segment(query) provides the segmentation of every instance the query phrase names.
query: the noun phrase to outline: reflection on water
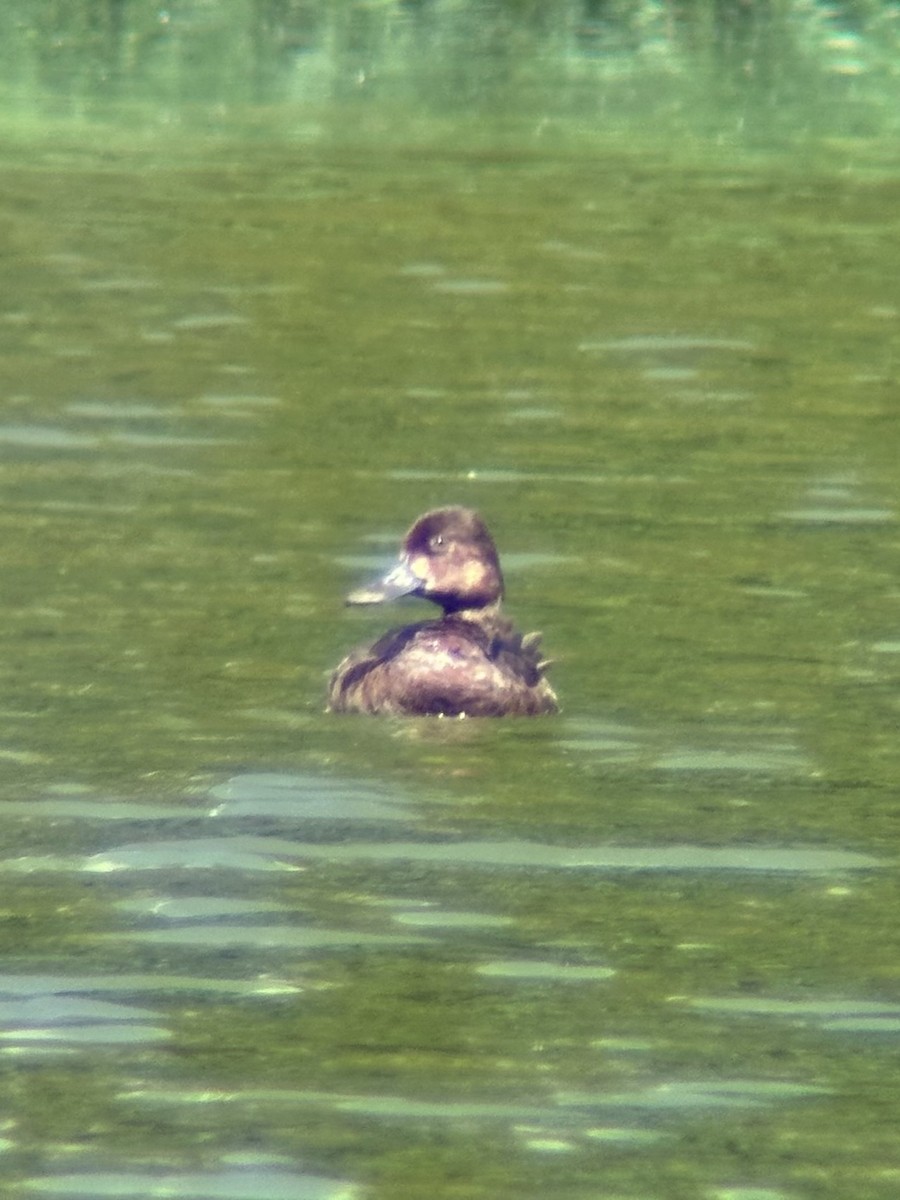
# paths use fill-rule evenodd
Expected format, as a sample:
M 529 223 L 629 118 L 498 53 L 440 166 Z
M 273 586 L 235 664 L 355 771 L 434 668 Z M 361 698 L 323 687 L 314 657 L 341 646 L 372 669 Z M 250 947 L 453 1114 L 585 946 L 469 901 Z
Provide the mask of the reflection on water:
M 87 851 L 128 820 L 143 836 L 131 845 L 95 848 L 83 858 L 22 854 L 1 864 L 15 878 L 36 873 L 44 885 L 71 872 L 117 879 L 112 910 L 127 920 L 118 928 L 84 930 L 79 938 L 87 951 L 122 945 L 134 952 L 166 953 L 167 974 L 98 976 L 11 974 L 0 977 L 0 1053 L 17 1061 L 65 1061 L 84 1051 L 122 1056 L 173 1043 L 186 1016 L 176 998 L 186 993 L 212 1011 L 230 1001 L 255 1004 L 260 1020 L 277 1020 L 276 1008 L 294 999 L 315 1025 L 322 995 L 347 986 L 343 958 L 364 954 L 375 964 L 391 955 L 409 955 L 433 976 L 419 955 L 436 953 L 484 988 L 520 988 L 542 1005 L 560 988 L 586 991 L 585 1034 L 592 1028 L 603 1061 L 596 989 L 612 987 L 620 971 L 590 958 L 587 944 L 547 939 L 543 925 L 531 935 L 515 900 L 520 872 L 541 870 L 544 890 L 562 889 L 569 870 L 682 873 L 746 871 L 823 875 L 876 868 L 876 858 L 831 847 L 563 846 L 519 840 L 435 839 L 436 796 L 424 805 L 394 789 L 319 775 L 267 773 L 233 776 L 184 804 L 158 805 L 90 800 L 77 793 L 9 806 L 9 817 L 25 821 L 33 839 L 53 837 L 52 829 L 91 830 Z M 605 1063 L 609 1083 L 595 1094 L 559 1063 L 530 1102 L 433 1098 L 433 1078 L 424 1095 L 335 1093 L 320 1090 L 264 1091 L 252 1074 L 227 1092 L 203 1091 L 203 1106 L 215 1123 L 216 1106 L 245 1109 L 244 1123 L 295 1110 L 334 1124 L 366 1115 L 390 1137 L 394 1128 L 413 1138 L 434 1122 L 459 1131 L 495 1128 L 527 1154 L 580 1154 L 596 1143 L 632 1147 L 662 1143 L 677 1133 L 671 1122 L 703 1120 L 703 1113 L 762 1108 L 825 1095 L 826 1089 L 796 1080 L 717 1078 L 705 1084 L 674 1078 L 636 1086 Z M 142 1175 L 46 1174 L 28 1182 L 29 1190 L 49 1194 L 148 1194 Z M 164 1176 L 167 1195 L 242 1195 L 244 1186 L 269 1187 L 251 1166 L 243 1175 Z M 192 1072 L 173 1090 L 129 1084 L 118 1103 L 166 1112 L 197 1106 Z M 245 887 L 272 872 L 312 872 L 301 907 Z M 784 1016 L 796 1010 L 784 1003 L 711 1001 L 699 996 L 684 1000 L 693 1012 Z M 279 1196 L 344 1195 L 343 1184 L 278 1175 Z M 838 1006 L 806 1002 L 796 1012 L 833 1030 Z M 236 953 L 257 972 L 254 980 L 234 981 L 218 976 Z M 494 911 L 449 907 L 473 890 L 494 898 Z M 862 1003 L 847 1009 L 856 1022 L 871 1008 L 883 1032 L 894 1009 Z M 641 1060 L 653 1053 L 653 1042 L 620 1042 L 617 1053 Z M 366 864 L 365 875 L 350 889 L 339 881 L 347 864 Z M 174 822 L 184 830 L 176 841 L 155 842 L 151 831 Z M 391 841 L 399 819 L 418 840 Z M 309 981 L 295 978 L 300 956 L 307 962 Z M 489 868 L 487 893 L 472 873 Z M 197 836 L 207 827 L 225 827 L 219 836 Z M 335 904 L 345 913 L 342 927 L 334 924 Z M 296 840 L 305 829 L 316 841 Z M 258 1006 L 277 1006 L 265 1018 Z M 203 875 L 217 891 L 204 891 Z
M 800 999 L 790 1000 L 765 997 L 725 998 L 720 999 L 696 997 L 686 1001 L 692 1008 L 729 1015 L 787 1020 L 795 1024 L 809 1025 L 826 1031 L 867 1033 L 880 1032 L 895 1036 L 900 1030 L 900 1006 L 863 1000 L 829 999 Z
M 71 1200 L 97 1200 L 101 1197 L 141 1197 L 164 1196 L 182 1200 L 314 1200 L 357 1200 L 360 1194 L 356 1187 L 333 1180 L 284 1170 L 261 1161 L 258 1165 L 245 1161 L 240 1164 L 216 1171 L 186 1173 L 128 1172 L 83 1172 L 31 1178 L 24 1185 L 30 1195 L 67 1197 Z
M 206 445 L 222 444 L 224 439 L 200 438 L 132 432 L 119 430 L 111 431 L 95 436 L 57 428 L 38 426 L 0 426 L 0 444 L 4 443 L 17 446 L 54 450 L 96 450 L 106 443 L 151 447 L 200 447 Z M 116 417 L 123 414 L 111 412 L 109 416 Z
M 754 1080 L 719 1079 L 703 1081 L 672 1081 L 621 1093 L 559 1092 L 542 1103 L 481 1103 L 469 1101 L 429 1102 L 385 1094 L 348 1096 L 315 1092 L 248 1092 L 228 1095 L 216 1094 L 166 1093 L 151 1088 L 128 1097 L 144 1105 L 157 1107 L 220 1104 L 239 1107 L 257 1104 L 296 1110 L 320 1108 L 343 1114 L 362 1114 L 379 1122 L 407 1127 L 410 1131 L 426 1125 L 473 1127 L 480 1123 L 509 1128 L 515 1137 L 538 1152 L 549 1148 L 534 1141 L 537 1133 L 563 1135 L 565 1149 L 575 1150 L 581 1142 L 596 1140 L 641 1146 L 671 1135 L 671 1130 L 641 1128 L 637 1122 L 650 1117 L 656 1125 L 668 1118 L 702 1117 L 704 1110 L 762 1108 L 776 1103 L 820 1098 L 829 1094 L 826 1088 Z
M 31 1044 L 36 1053 L 43 1054 L 51 1047 L 55 1051 L 83 1043 L 100 1044 L 138 1044 L 157 1041 L 170 1036 L 167 1030 L 148 1024 L 159 1017 L 151 1010 L 96 1000 L 90 997 L 49 997 L 43 993 L 36 996 L 0 1002 L 0 1020 L 4 1027 L 0 1038 L 4 1051 L 20 1053 Z
M 756 348 L 754 343 L 745 340 L 691 335 L 663 335 L 649 334 L 580 344 L 578 349 L 585 352 L 612 351 L 652 356 L 670 353 L 682 355 L 696 356 L 703 352 L 736 352 L 749 353 Z
M 410 800 L 387 805 L 377 791 L 347 781 L 270 775 L 237 777 L 211 789 L 217 805 L 209 810 L 194 809 L 191 833 L 172 841 L 156 841 L 148 834 L 138 843 L 112 846 L 80 858 L 19 855 L 0 862 L 0 874 L 27 874 L 49 871 L 99 873 L 161 871 L 299 871 L 310 861 L 412 863 L 461 868 L 628 871 L 705 871 L 822 872 L 870 869 L 880 865 L 876 857 L 844 849 L 795 846 L 589 845 L 565 846 L 521 839 L 438 838 L 426 825 L 421 840 L 395 841 L 393 822 L 404 819 L 412 831 L 424 822 Z M 130 911 L 152 917 L 215 920 L 239 912 L 253 915 L 258 906 L 205 898 L 188 913 L 182 900 L 163 903 L 158 899 L 132 902 Z M 104 822 L 104 804 L 57 800 L 9 807 L 10 813 Z M 229 932 L 219 927 L 193 936 L 253 938 L 296 941 L 297 946 L 344 937 L 339 932 L 292 930 L 263 934 Z M 747 762 L 723 754 L 724 767 L 717 757 L 677 758 L 672 770 L 752 770 L 760 764 L 749 755 Z M 136 824 L 176 821 L 185 828 L 191 811 L 137 805 L 129 815 Z M 283 827 L 279 835 L 258 836 L 241 830 L 262 820 Z M 296 840 L 283 835 L 288 829 L 297 832 L 305 822 L 318 831 L 317 841 Z M 432 915 L 421 923 L 456 925 L 461 914 Z M 373 831 L 371 838 L 353 836 L 346 826 L 354 822 Z M 113 820 L 128 820 L 129 807 L 113 804 Z M 224 824 L 235 827 L 223 836 L 208 831 Z M 184 930 L 156 936 L 190 939 Z M 337 840 L 328 831 L 336 826 L 340 833 Z M 135 930 L 128 936 L 147 937 Z
M 70 872 L 117 879 L 111 913 L 120 913 L 126 925 L 82 931 L 81 944 L 95 954 L 108 945 L 166 954 L 167 972 L 142 976 L 9 973 L 0 978 L 0 1054 L 17 1061 L 64 1062 L 85 1051 L 123 1056 L 174 1043 L 184 1018 L 177 996 L 188 994 L 211 1011 L 239 1000 L 258 1009 L 295 1000 L 316 1024 L 322 996 L 341 986 L 344 956 L 365 954 L 377 964 L 385 955 L 440 954 L 486 987 L 526 989 L 540 1005 L 559 988 L 587 990 L 584 1016 L 598 1037 L 596 988 L 610 988 L 620 972 L 607 962 L 590 961 L 587 945 L 548 942 L 542 925 L 531 935 L 514 899 L 522 870 L 544 872 L 543 888 L 562 888 L 571 869 L 653 873 L 751 871 L 828 874 L 873 869 L 877 859 L 833 848 L 557 846 L 519 840 L 435 839 L 436 796 L 424 806 L 394 789 L 324 776 L 268 773 L 233 776 L 185 805 L 112 802 L 62 795 L 8 807 L 9 818 L 26 822 L 32 840 L 53 838 L 53 829 L 91 830 L 84 859 L 19 855 L 2 865 L 16 877 L 37 873 L 44 886 Z M 205 1103 L 252 1108 L 255 1114 L 296 1109 L 332 1123 L 366 1114 L 386 1130 L 403 1127 L 407 1138 L 433 1122 L 460 1128 L 497 1126 L 527 1154 L 582 1153 L 592 1144 L 651 1145 L 674 1136 L 674 1128 L 657 1129 L 660 1117 L 699 1120 L 703 1112 L 765 1107 L 825 1093 L 800 1081 L 720 1078 L 704 1085 L 675 1078 L 620 1090 L 626 1081 L 605 1065 L 611 1085 L 594 1095 L 559 1065 L 552 1073 L 552 1094 L 528 1102 L 457 1100 L 399 1095 L 332 1094 L 318 1089 L 265 1093 L 251 1076 L 225 1094 L 205 1093 Z M 28 1187 L 47 1194 L 80 1195 L 79 1187 L 109 1188 L 109 1195 L 143 1195 L 141 1176 L 85 1173 L 32 1179 Z M 245 890 L 250 880 L 274 872 L 318 872 L 304 888 L 303 914 L 285 899 Z M 168 1096 L 157 1087 L 129 1085 L 119 1102 L 169 1111 L 191 1104 L 191 1076 Z M 791 1006 L 687 998 L 694 1012 L 785 1015 Z M 235 982 L 219 975 L 236 953 L 255 966 L 255 979 Z M 142 838 L 129 846 L 95 847 L 128 820 Z M 243 1194 L 214 1172 L 202 1177 L 205 1196 Z M 450 908 L 473 889 L 494 899 L 494 909 Z M 347 864 L 367 864 L 365 874 L 350 890 L 338 881 Z M 808 1003 L 797 1012 L 831 1017 L 821 1028 L 835 1028 L 836 1008 Z M 176 841 L 154 842 L 152 830 L 176 822 L 184 831 Z M 192 1195 L 186 1176 L 170 1175 L 165 1185 L 173 1195 Z M 894 1010 L 861 1003 L 849 1011 L 857 1021 L 871 1007 L 881 1024 Z M 399 819 L 420 839 L 398 844 L 390 839 Z M 647 1059 L 654 1044 L 635 1042 L 618 1052 Z M 286 1176 L 284 1195 L 312 1195 L 306 1185 Z M 300 955 L 306 962 L 310 980 L 296 979 Z M 489 868 L 487 893 L 472 873 Z M 216 837 L 195 836 L 211 825 L 225 830 Z M 340 927 L 329 913 L 337 904 L 345 916 Z M 318 840 L 296 840 L 304 828 Z M 218 891 L 205 891 L 204 874 Z
M 534 961 L 524 960 L 505 960 L 481 963 L 478 968 L 478 973 L 494 978 L 505 978 L 515 980 L 551 980 L 557 982 L 578 982 L 602 980 L 612 976 L 616 973 L 609 968 L 597 966 L 562 964 L 541 960 Z
M 3 616 L 0 1058 L 8 1066 L 2 1173 L 8 1191 L 62 1196 L 473 1197 L 798 1193 L 833 1174 L 847 1196 L 889 1164 L 880 1131 L 900 1121 L 882 1084 L 899 1025 L 891 947 L 896 943 L 896 457 L 888 319 L 898 275 L 894 183 L 884 163 L 856 173 L 850 148 L 818 174 L 777 159 L 686 164 L 656 151 L 572 154 L 543 140 L 520 154 L 371 153 L 200 143 L 182 163 L 116 144 L 78 159 L 12 153 L 0 189 L 11 254 L 1 261 Z M 412 514 L 448 501 L 483 507 L 503 547 L 511 607 L 526 627 L 544 629 L 565 709 L 557 723 L 334 720 L 322 713 L 325 673 L 351 639 L 428 611 L 413 600 L 389 617 L 343 610 L 353 579 L 389 558 Z
M 790 509 L 779 515 L 801 526 L 818 527 L 844 526 L 851 530 L 857 526 L 896 522 L 897 513 L 889 507 L 876 507 L 871 504 L 871 498 L 865 498 L 865 483 L 855 474 L 844 472 L 814 480 L 804 490 L 803 499 L 807 506 Z

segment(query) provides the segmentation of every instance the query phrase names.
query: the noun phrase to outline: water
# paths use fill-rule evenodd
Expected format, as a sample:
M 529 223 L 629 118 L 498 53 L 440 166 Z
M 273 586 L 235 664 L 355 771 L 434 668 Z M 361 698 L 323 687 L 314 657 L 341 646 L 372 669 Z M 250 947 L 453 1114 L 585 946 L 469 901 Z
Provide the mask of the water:
M 11 1195 L 335 1200 L 339 1197 L 891 1197 L 896 1189 L 897 691 L 896 175 L 886 150 L 860 143 L 806 157 L 596 140 L 573 148 L 543 138 L 500 147 L 368 141 L 146 140 L 86 134 L 4 149 L 0 462 L 4 532 L 0 1022 L 4 1191 Z M 450 501 L 482 509 L 503 553 L 511 611 L 525 628 L 542 628 L 564 714 L 541 722 L 370 721 L 323 714 L 326 674 L 349 646 L 425 609 L 345 611 L 341 597 L 385 561 L 417 512 Z

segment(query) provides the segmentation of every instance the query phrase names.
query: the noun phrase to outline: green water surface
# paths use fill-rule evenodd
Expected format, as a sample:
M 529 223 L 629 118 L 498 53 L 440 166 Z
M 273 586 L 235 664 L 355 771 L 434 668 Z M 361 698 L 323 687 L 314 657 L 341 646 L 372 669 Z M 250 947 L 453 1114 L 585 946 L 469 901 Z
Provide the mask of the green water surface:
M 11 1009 L 0 1051 L 8 1194 L 153 1195 L 147 1174 L 192 1197 L 190 1172 L 212 1172 L 203 1195 L 237 1195 L 217 1172 L 249 1170 L 248 1196 L 321 1196 L 293 1170 L 381 1199 L 893 1197 L 900 1168 L 900 923 L 898 919 L 898 309 L 900 173 L 889 151 L 859 144 L 761 152 L 598 137 L 576 140 L 280 142 L 182 135 L 169 144 L 107 135 L 0 145 L 0 518 L 3 528 L 0 784 L 3 996 L 32 979 L 35 1010 Z M 381 721 L 324 714 L 326 675 L 350 645 L 428 611 L 421 603 L 347 612 L 342 595 L 389 559 L 417 513 L 445 502 L 479 507 L 501 547 L 511 614 L 544 636 L 563 715 L 536 721 Z M 108 989 L 136 1009 L 121 1040 L 71 1031 L 114 1027 L 98 1004 Z M 86 1006 L 68 1018 L 48 1006 L 74 994 Z

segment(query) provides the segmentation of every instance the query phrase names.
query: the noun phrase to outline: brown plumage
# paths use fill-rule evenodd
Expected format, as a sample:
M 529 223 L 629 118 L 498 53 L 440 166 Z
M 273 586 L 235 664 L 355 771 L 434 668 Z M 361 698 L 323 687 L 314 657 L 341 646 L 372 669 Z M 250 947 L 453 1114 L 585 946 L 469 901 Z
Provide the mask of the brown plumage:
M 398 564 L 381 580 L 348 596 L 348 604 L 373 604 L 411 593 L 433 601 L 443 609 L 443 617 L 389 631 L 371 646 L 355 649 L 340 663 L 330 680 L 328 711 L 403 715 L 478 716 L 535 715 L 558 712 L 556 695 L 543 675 L 547 663 L 539 658 L 540 634 L 521 635 L 501 612 L 503 580 L 495 544 L 479 514 L 469 508 L 449 507 L 428 512 L 418 519 L 405 537 Z

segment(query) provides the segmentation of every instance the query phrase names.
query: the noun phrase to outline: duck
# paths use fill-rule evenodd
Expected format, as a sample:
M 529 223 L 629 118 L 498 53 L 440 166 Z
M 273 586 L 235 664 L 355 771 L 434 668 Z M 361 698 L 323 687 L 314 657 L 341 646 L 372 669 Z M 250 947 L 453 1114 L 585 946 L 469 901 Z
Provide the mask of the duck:
M 449 506 L 431 510 L 418 517 L 404 538 L 397 563 L 380 579 L 349 594 L 345 602 L 350 605 L 373 605 L 410 594 L 430 601 L 442 608 L 442 616 L 390 630 L 370 645 L 352 650 L 333 672 L 328 689 L 327 712 L 398 716 L 475 717 L 533 716 L 559 712 L 558 698 L 544 674 L 549 663 L 540 656 L 540 633 L 521 634 L 501 610 L 504 585 L 497 548 L 481 516 L 473 508 Z

